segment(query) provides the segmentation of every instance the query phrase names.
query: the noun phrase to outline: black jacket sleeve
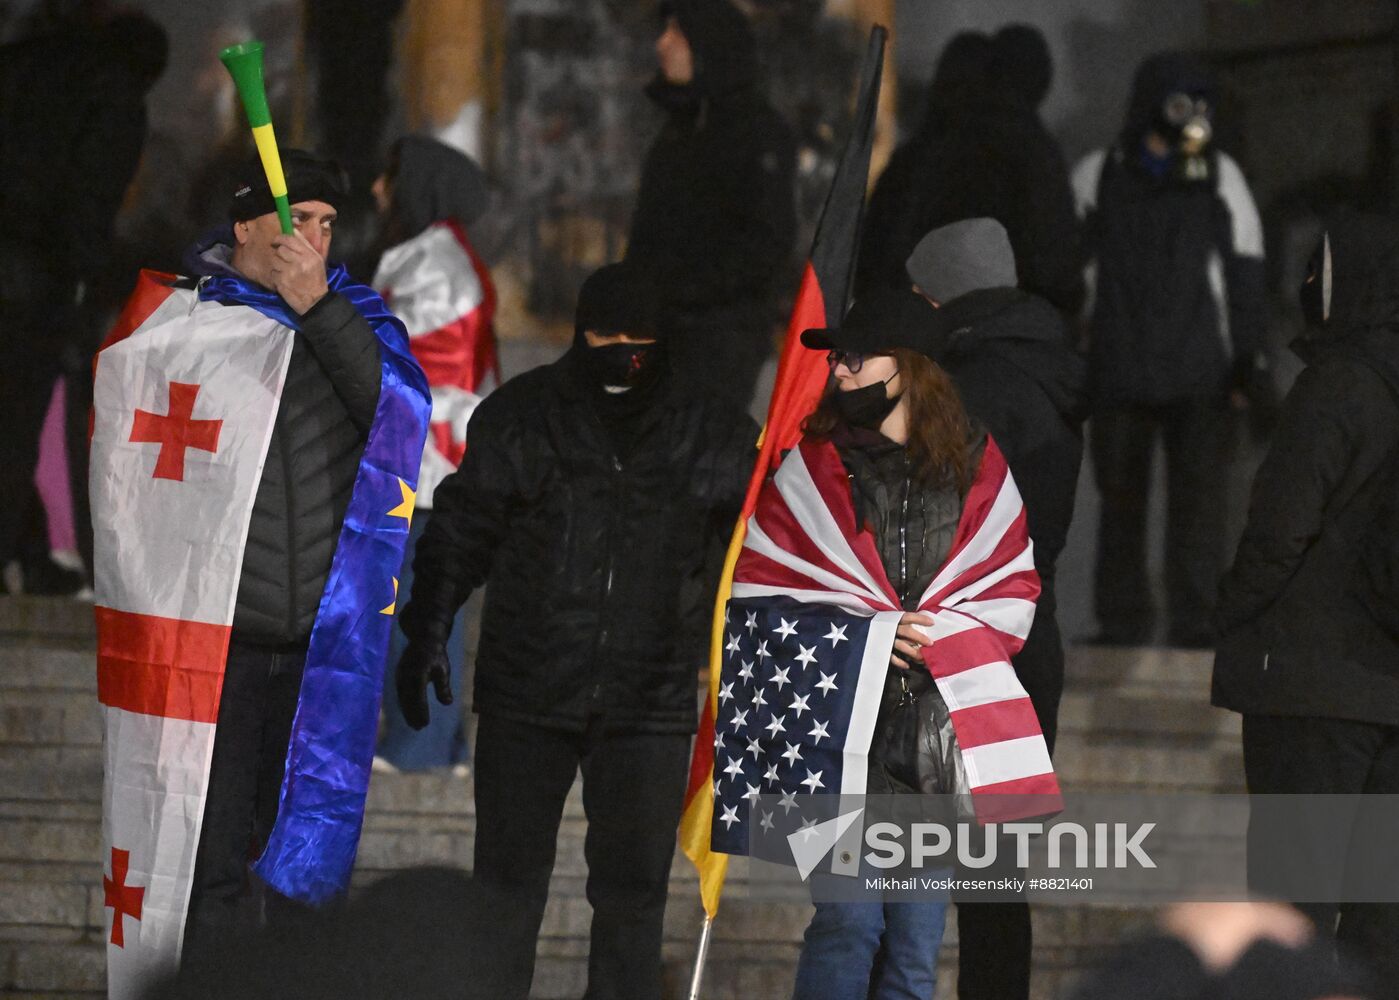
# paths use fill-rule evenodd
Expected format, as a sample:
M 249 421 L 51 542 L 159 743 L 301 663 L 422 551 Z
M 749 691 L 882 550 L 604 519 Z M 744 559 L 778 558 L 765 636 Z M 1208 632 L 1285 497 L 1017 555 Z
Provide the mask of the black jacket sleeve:
M 747 413 L 724 409 L 718 414 L 707 435 L 708 443 L 702 458 L 696 465 L 696 489 L 718 524 L 731 530 L 741 510 L 748 483 L 757 455 L 758 426 Z
M 331 290 L 302 317 L 300 333 L 330 380 L 360 432 L 367 435 L 374 419 L 381 383 L 381 364 L 378 339 L 367 321 L 346 298 Z
M 499 391 L 481 402 L 468 425 L 466 452 L 460 467 L 437 486 L 426 528 L 414 552 L 412 593 L 400 617 L 401 627 L 410 640 L 445 641 L 450 634 L 455 613 L 475 589 L 487 580 L 497 548 L 509 527 L 511 510 L 518 509 L 519 468 L 524 459 L 513 440 L 518 438 Z
M 1247 521 L 1234 563 L 1222 582 L 1215 624 L 1224 635 L 1258 618 L 1281 596 L 1305 555 L 1322 532 L 1329 501 L 1355 457 L 1376 409 L 1387 405 L 1386 390 L 1377 375 L 1354 365 L 1332 362 L 1304 370 L 1288 398 L 1270 448 L 1255 478 Z

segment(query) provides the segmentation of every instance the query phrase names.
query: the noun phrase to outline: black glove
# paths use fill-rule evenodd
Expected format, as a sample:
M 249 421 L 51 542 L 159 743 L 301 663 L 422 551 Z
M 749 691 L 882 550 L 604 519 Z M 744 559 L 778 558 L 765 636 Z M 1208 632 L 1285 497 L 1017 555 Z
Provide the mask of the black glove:
M 444 706 L 452 704 L 453 698 L 450 683 L 450 663 L 444 644 L 437 641 L 410 640 L 396 667 L 396 686 L 401 712 L 408 725 L 416 731 L 427 727 L 429 720 L 429 706 L 427 698 L 427 685 L 431 680 L 438 702 Z

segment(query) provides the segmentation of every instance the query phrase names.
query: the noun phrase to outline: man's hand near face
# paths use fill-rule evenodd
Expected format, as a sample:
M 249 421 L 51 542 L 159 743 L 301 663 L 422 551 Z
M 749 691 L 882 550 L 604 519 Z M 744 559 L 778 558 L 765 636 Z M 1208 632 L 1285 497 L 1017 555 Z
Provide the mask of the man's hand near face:
M 304 315 L 328 292 L 325 259 L 298 230 L 289 235 L 277 235 L 272 242 L 274 256 L 270 264 L 274 289 L 298 315 Z

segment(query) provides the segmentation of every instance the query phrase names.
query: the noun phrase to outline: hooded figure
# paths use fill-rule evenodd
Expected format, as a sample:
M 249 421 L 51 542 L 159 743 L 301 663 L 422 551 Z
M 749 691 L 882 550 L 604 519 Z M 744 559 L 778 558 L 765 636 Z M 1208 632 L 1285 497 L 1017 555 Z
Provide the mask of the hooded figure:
M 1038 108 L 1052 78 L 1052 64 L 1042 35 L 1033 27 L 1018 25 L 1001 30 L 994 38 L 969 31 L 955 36 L 944 49 L 929 90 L 927 111 L 919 131 L 894 153 L 871 198 L 858 261 L 857 296 L 879 285 L 898 285 L 905 281 L 904 263 L 920 239 L 933 228 L 963 219 L 985 217 L 999 221 L 1007 231 L 1018 264 L 1019 287 L 1045 298 L 1067 314 L 1076 313 L 1083 300 L 1083 281 L 1071 190 L 1062 153 L 1039 119 Z
M 1096 608 L 1103 642 L 1141 645 L 1153 639 L 1155 614 L 1146 573 L 1146 514 L 1152 451 L 1159 435 L 1165 444 L 1169 497 L 1165 546 L 1168 641 L 1181 647 L 1210 645 L 1209 620 L 1223 554 L 1228 475 L 1234 434 L 1232 412 L 1266 396 L 1261 350 L 1265 336 L 1263 242 L 1259 216 L 1238 164 L 1210 143 L 1214 93 L 1203 67 L 1186 56 L 1168 52 L 1146 59 L 1136 77 L 1125 126 L 1114 145 L 1087 156 L 1074 170 L 1074 189 L 1082 215 L 1095 295 L 1089 318 L 1089 379 L 1094 418 L 1090 439 L 1099 489 L 1103 497 L 1096 584 Z
M 796 230 L 794 195 L 795 144 L 787 124 L 762 96 L 757 85 L 756 42 L 745 17 L 726 0 L 678 0 L 661 6 L 664 30 L 657 47 L 664 66 L 646 92 L 668 115 L 645 160 L 630 230 L 627 259 L 653 271 L 661 300 L 661 325 L 671 341 L 675 368 L 711 392 L 746 408 L 761 364 L 771 352 L 771 332 L 777 318 L 775 286 L 791 256 Z
M 1399 223 L 1392 217 L 1347 215 L 1329 224 L 1302 297 L 1309 313 L 1324 324 L 1298 347 L 1308 363 L 1286 400 L 1268 453 L 1256 476 L 1248 517 L 1233 566 L 1223 580 L 1216 620 L 1221 636 L 1214 669 L 1212 704 L 1242 713 L 1244 764 L 1249 793 L 1399 793 L 1399 636 L 1393 624 L 1396 593 L 1388 584 L 1394 563 L 1399 456 Z M 1364 899 L 1394 899 L 1393 826 L 1342 809 L 1340 824 L 1320 833 L 1306 824 L 1270 820 L 1269 800 L 1256 800 L 1249 830 L 1250 886 L 1276 898 L 1314 900 L 1316 894 L 1289 895 L 1288 872 L 1362 872 Z M 1340 910 L 1332 903 L 1301 903 L 1326 936 L 1349 942 L 1391 991 L 1399 979 L 1399 905 L 1375 904 Z
M 1064 673 L 1064 653 L 1056 615 L 1055 568 L 1071 523 L 1082 450 L 1081 425 L 1085 410 L 1083 364 L 1066 345 L 1063 318 L 1047 301 L 1017 288 L 1017 266 L 1005 229 L 993 219 L 964 220 L 932 231 L 920 241 L 906 264 L 908 276 L 922 293 L 938 303 L 929 353 L 951 376 L 969 415 L 985 427 L 1001 447 L 1023 499 L 1042 590 L 1027 641 L 1012 663 L 1038 715 L 1048 748 L 1053 751 Z M 1032 941 L 1029 909 L 1024 901 L 959 904 L 959 989 L 968 996 L 1028 996 Z
M 484 172 L 469 156 L 426 136 L 405 136 L 394 143 L 384 173 L 374 182 L 373 192 L 383 218 L 384 237 L 391 245 L 381 256 L 372 284 L 408 328 L 410 348 L 427 376 L 433 397 L 433 412 L 417 488 L 416 507 L 425 513 L 413 522 L 399 577 L 401 589 L 411 590 L 413 553 L 422 535 L 436 486 L 459 465 L 464 454 L 468 420 L 491 383 L 501 379 L 493 322 L 497 295 L 490 274 L 469 240 L 468 230 L 489 207 L 490 193 Z M 467 754 L 463 713 L 438 712 L 415 733 L 399 709 L 393 684 L 385 684 L 385 726 L 375 763 L 380 769 L 421 770 L 436 767 L 465 767 Z M 450 649 L 452 687 L 460 688 L 465 668 L 465 612 L 457 614 Z M 401 632 L 394 629 L 386 666 L 395 662 L 407 645 Z
M 441 142 L 426 136 L 411 135 L 400 138 L 391 149 L 389 164 L 382 178 L 389 205 L 387 225 L 389 242 L 396 243 L 412 238 L 435 222 L 453 220 L 463 227 L 473 226 L 490 206 L 490 191 L 485 174 L 472 158 Z

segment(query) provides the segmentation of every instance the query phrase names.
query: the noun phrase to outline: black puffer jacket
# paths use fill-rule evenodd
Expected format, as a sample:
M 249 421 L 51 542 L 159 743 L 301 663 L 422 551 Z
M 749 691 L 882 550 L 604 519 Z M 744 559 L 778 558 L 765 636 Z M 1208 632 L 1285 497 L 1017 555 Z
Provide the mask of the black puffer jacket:
M 302 317 L 302 327 L 295 337 L 286 379 L 252 513 L 233 619 L 234 634 L 243 642 L 275 646 L 302 645 L 309 641 L 378 399 L 381 377 L 378 340 L 369 324 L 345 298 L 331 291 Z M 198 275 L 228 271 L 229 245 L 216 236 L 196 247 L 186 258 L 187 267 Z
M 725 0 L 681 0 L 670 5 L 695 55 L 695 82 L 680 88 L 657 79 L 647 91 L 668 113 L 668 119 L 646 156 L 631 224 L 627 258 L 657 272 L 663 308 L 676 327 L 704 326 L 707 315 L 723 311 L 722 326 L 767 330 L 773 310 L 774 285 L 792 251 L 796 232 L 794 191 L 795 143 L 788 126 L 758 90 L 756 44 L 745 18 Z
M 1247 524 L 1233 565 L 1223 582 L 1215 621 L 1222 635 L 1214 664 L 1213 704 L 1251 714 L 1340 718 L 1399 725 L 1399 646 L 1366 611 L 1362 557 L 1371 546 L 1390 544 L 1374 535 L 1383 507 L 1399 486 L 1399 408 L 1384 373 L 1399 381 L 1399 224 L 1388 218 L 1347 217 L 1328 227 L 1334 274 L 1332 313 L 1327 334 L 1303 352 L 1311 360 L 1288 396 L 1268 454 L 1256 476 Z
M 474 589 L 489 581 L 483 612 L 473 707 L 477 712 L 580 731 L 592 713 L 604 714 L 610 727 L 652 732 L 691 732 L 695 723 L 698 652 L 687 640 L 684 591 L 703 570 L 706 542 L 732 529 L 753 460 L 757 428 L 746 415 L 691 396 L 682 386 L 663 381 L 654 403 L 637 415 L 630 450 L 620 459 L 597 410 L 596 389 L 586 378 L 579 346 L 559 361 L 514 378 L 486 398 L 472 417 L 463 465 L 439 486 L 425 534 L 416 551 L 412 593 L 400 621 L 410 640 L 441 640 L 448 634 L 455 611 Z

